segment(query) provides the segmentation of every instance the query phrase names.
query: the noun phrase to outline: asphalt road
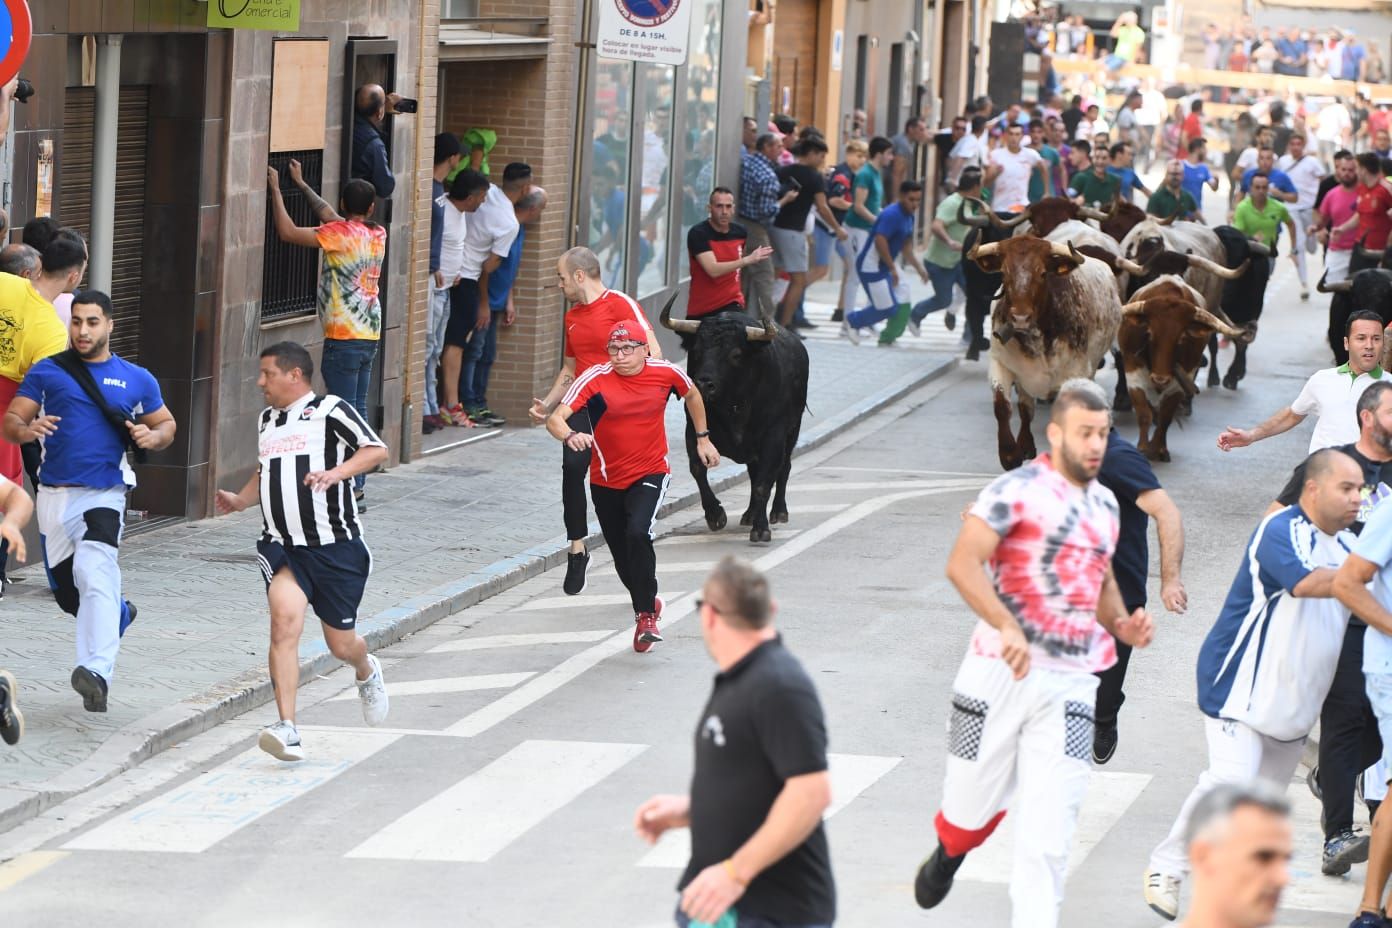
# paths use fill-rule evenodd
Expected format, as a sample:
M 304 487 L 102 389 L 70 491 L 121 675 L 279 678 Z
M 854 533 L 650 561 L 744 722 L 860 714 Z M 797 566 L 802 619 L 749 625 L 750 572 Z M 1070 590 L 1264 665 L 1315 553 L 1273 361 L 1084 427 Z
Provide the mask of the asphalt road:
M 969 637 L 972 619 L 942 574 L 963 508 L 998 471 L 984 365 L 967 365 L 800 460 L 789 492 L 791 524 L 776 527 L 773 545 L 753 548 L 736 526 L 714 537 L 693 510 L 665 521 L 658 554 L 667 640 L 648 655 L 632 654 L 626 601 L 602 551 L 582 597 L 564 598 L 556 571 L 457 615 L 381 654 L 393 702 L 389 728 L 365 729 L 347 670 L 313 681 L 301 691 L 301 723 L 308 761 L 285 766 L 254 748 L 255 731 L 273 719 L 266 707 L 207 733 L 0 837 L 0 916 L 7 926 L 211 926 L 468 925 L 472 928 L 652 928 L 670 924 L 684 836 L 670 835 L 652 852 L 631 833 L 632 810 L 651 793 L 683 790 L 690 774 L 693 732 L 714 673 L 689 610 L 706 569 L 724 553 L 749 557 L 771 574 L 785 639 L 816 679 L 828 717 L 836 797 L 829 824 L 843 926 L 1006 925 L 1010 822 L 970 859 L 947 903 L 929 915 L 914 908 L 910 885 L 917 863 L 933 848 L 951 680 Z M 1329 363 L 1322 341 L 1324 302 L 1298 303 L 1293 275 L 1283 261 L 1241 390 L 1204 392 L 1190 421 L 1170 434 L 1174 461 L 1157 472 L 1186 515 L 1188 615 L 1165 614 L 1151 585 L 1160 632 L 1153 648 L 1135 658 L 1114 761 L 1095 773 L 1077 835 L 1062 924 L 1127 928 L 1161 924 L 1140 901 L 1144 865 L 1206 760 L 1193 691 L 1193 659 L 1260 514 L 1306 448 L 1308 428 L 1226 456 L 1214 444 L 1225 424 L 1251 425 L 1292 400 L 1309 371 Z M 1356 902 L 1363 866 L 1342 880 L 1319 876 L 1318 808 L 1297 780 L 1297 858 L 1281 926 L 1344 926 Z M 729 493 L 727 510 L 743 511 L 743 494 Z M 1134 439 L 1134 420 L 1121 417 L 1122 434 Z

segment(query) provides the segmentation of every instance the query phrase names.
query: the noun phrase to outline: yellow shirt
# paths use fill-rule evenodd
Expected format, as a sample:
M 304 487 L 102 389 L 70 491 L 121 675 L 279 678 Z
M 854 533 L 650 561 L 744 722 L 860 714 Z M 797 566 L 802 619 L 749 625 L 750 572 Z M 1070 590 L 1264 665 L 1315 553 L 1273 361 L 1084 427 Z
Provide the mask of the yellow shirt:
M 52 305 L 37 292 L 28 279 L 0 272 L 0 375 L 16 382 L 21 381 L 29 369 L 39 361 L 67 349 L 68 333 Z

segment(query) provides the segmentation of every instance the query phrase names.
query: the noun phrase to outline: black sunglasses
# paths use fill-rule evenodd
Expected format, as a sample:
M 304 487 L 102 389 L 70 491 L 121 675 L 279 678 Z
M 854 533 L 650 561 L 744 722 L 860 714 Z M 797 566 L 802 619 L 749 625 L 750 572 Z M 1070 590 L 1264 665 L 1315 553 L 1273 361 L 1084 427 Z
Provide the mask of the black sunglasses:
M 722 614 L 721 610 L 703 599 L 697 598 L 695 601 L 696 610 L 699 612 L 703 607 L 708 606 L 717 614 Z

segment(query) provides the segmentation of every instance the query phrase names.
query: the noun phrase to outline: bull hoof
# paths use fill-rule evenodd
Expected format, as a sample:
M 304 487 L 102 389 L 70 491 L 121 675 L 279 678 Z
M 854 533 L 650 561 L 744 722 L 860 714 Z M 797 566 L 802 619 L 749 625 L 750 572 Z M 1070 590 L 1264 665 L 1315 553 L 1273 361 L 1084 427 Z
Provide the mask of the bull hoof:
M 1149 460 L 1155 462 L 1170 462 L 1170 455 L 1167 449 L 1156 449 L 1152 447 L 1147 447 L 1142 449 L 1145 456 Z
M 1226 389 L 1234 391 L 1238 388 L 1238 383 L 1240 378 L 1234 376 L 1230 373 L 1222 378 L 1222 386 Z
M 1120 394 L 1114 398 L 1113 411 L 1118 412 L 1128 412 L 1133 410 L 1133 405 L 1128 395 Z
M 706 520 L 708 527 L 711 531 L 721 531 L 727 526 L 727 516 L 723 508 L 718 508 L 713 512 L 706 513 Z
M 782 510 L 776 509 L 770 514 L 770 524 L 778 524 L 787 523 L 789 520 L 789 515 L 786 509 Z
M 753 512 L 751 508 L 742 514 L 740 521 L 740 525 L 744 527 L 753 526 Z
M 772 539 L 771 531 L 766 528 L 761 530 L 756 528 L 751 530 L 749 538 L 751 543 L 769 543 Z
M 1211 388 L 1219 385 L 1220 381 L 1220 376 L 1216 364 L 1210 366 L 1207 378 L 1207 386 Z

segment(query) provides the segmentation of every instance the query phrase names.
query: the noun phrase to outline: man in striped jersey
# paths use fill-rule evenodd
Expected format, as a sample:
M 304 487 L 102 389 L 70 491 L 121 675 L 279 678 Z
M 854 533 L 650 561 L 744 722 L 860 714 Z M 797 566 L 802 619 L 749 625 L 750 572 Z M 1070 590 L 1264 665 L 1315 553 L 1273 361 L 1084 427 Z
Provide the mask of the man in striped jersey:
M 1181 883 L 1190 871 L 1185 839 L 1189 820 L 1199 801 L 1219 784 L 1245 784 L 1257 779 L 1283 791 L 1290 782 L 1303 753 L 1303 746 L 1333 682 L 1350 612 L 1334 596 L 1334 579 L 1356 538 L 1348 530 L 1360 513 L 1363 471 L 1351 457 L 1336 449 L 1322 449 L 1308 458 L 1299 502 L 1267 516 L 1252 535 L 1219 617 L 1200 648 L 1197 666 L 1198 702 L 1203 715 L 1210 762 L 1182 807 L 1167 838 L 1152 851 L 1144 885 L 1144 900 L 1158 914 L 1169 920 L 1177 918 Z
M 319 618 L 329 652 L 354 668 L 364 718 L 369 725 L 379 725 L 387 716 L 389 704 L 380 664 L 354 629 L 372 558 L 363 540 L 351 479 L 387 461 L 387 448 L 348 401 L 332 395 L 317 395 L 312 391 L 313 362 L 305 347 L 293 342 L 280 342 L 261 351 L 259 385 L 269 406 L 259 417 L 259 467 L 239 493 L 219 489 L 215 503 L 220 513 L 240 512 L 260 500 L 264 532 L 257 546 L 271 617 L 270 669 L 280 721 L 261 732 L 259 747 L 281 760 L 298 761 L 304 756 L 295 721 L 296 690 L 299 683 L 298 649 L 307 606 L 312 605 Z
M 619 577 L 630 594 L 635 616 L 634 651 L 644 653 L 662 639 L 658 626 L 663 604 L 658 592 L 653 534 L 657 514 L 670 479 L 664 417 L 667 400 L 672 392 L 684 399 L 696 431 L 698 453 L 706 467 L 718 467 L 720 457 L 710 440 L 702 397 L 684 371 L 667 361 L 649 357 L 650 332 L 635 322 L 622 322 L 611 328 L 606 347 L 610 362 L 592 366 L 573 383 L 547 421 L 547 430 L 570 450 L 592 452 L 590 482 L 595 511 Z M 575 411 L 589 409 L 590 432 L 573 428 Z
M 600 263 L 592 250 L 577 246 L 562 254 L 557 267 L 558 284 L 566 300 L 574 305 L 564 316 L 565 337 L 562 367 L 545 399 L 534 399 L 529 414 L 534 422 L 541 425 L 579 376 L 593 366 L 608 363 L 607 345 L 610 333 L 619 322 L 627 322 L 648 334 L 648 351 L 653 359 L 661 359 L 663 355 L 640 305 L 627 295 L 603 286 Z M 563 453 L 563 512 L 569 547 L 568 563 L 563 589 L 567 595 L 577 595 L 584 590 L 589 557 L 585 544 L 588 529 L 584 482 L 592 461 L 589 447 L 577 449 L 567 445 Z M 587 433 L 593 428 L 590 414 L 583 406 L 575 407 L 570 429 Z

